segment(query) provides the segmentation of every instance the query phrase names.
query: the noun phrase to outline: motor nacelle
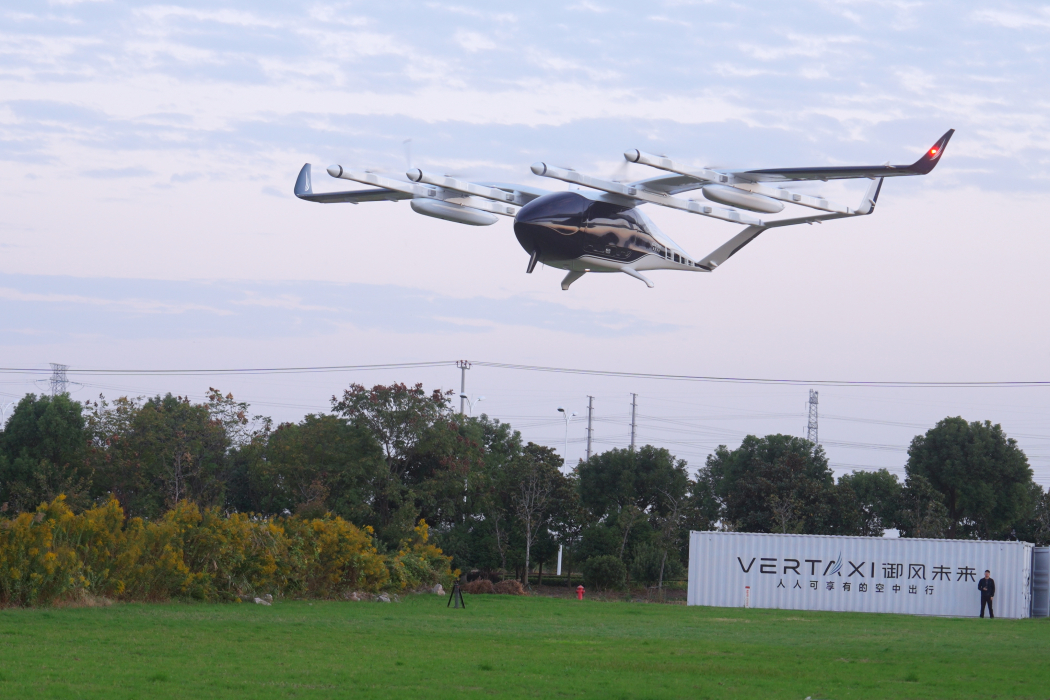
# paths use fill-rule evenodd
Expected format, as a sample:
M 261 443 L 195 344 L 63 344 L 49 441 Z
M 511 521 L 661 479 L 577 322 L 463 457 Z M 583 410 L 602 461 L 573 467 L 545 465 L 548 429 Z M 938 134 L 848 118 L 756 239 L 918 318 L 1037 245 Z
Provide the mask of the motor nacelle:
M 490 213 L 439 200 L 424 198 L 413 198 L 410 203 L 411 208 L 417 213 L 427 216 L 463 224 L 478 226 L 486 226 L 496 223 L 498 217 Z
M 701 191 L 707 199 L 715 202 L 756 212 L 771 213 L 778 213 L 784 209 L 784 204 L 770 197 L 751 193 L 723 185 L 712 184 L 701 187 Z

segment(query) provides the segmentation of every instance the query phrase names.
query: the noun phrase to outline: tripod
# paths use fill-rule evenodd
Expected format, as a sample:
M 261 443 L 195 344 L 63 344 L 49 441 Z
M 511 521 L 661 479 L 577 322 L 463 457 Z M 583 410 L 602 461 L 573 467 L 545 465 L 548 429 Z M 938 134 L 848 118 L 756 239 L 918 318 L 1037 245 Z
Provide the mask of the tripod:
M 454 585 L 450 598 L 446 607 L 452 606 L 454 601 L 454 609 L 461 608 L 461 607 L 465 609 L 465 603 L 458 580 Z

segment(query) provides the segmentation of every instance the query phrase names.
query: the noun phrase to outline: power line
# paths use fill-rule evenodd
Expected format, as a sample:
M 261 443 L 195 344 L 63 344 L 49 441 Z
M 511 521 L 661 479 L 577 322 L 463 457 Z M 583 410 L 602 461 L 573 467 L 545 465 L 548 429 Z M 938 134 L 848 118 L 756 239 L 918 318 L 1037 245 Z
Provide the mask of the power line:
M 719 383 L 778 385 L 805 385 L 886 388 L 1021 388 L 1050 387 L 1050 381 L 884 381 L 740 377 L 647 373 L 551 367 L 480 361 L 470 361 L 473 365 L 498 369 L 639 379 Z M 167 376 L 252 375 L 347 372 L 456 366 L 458 361 L 439 361 L 358 365 L 256 368 L 170 369 L 70 369 L 68 373 L 82 375 Z M 0 368 L 0 374 L 22 374 L 39 375 L 49 371 L 37 368 Z
M 431 362 L 393 363 L 366 365 L 266 368 L 204 369 L 172 369 L 154 370 L 144 369 L 140 370 L 130 369 L 67 369 L 68 373 L 84 375 L 133 376 L 199 376 L 222 375 L 253 375 L 319 373 L 421 368 L 447 366 L 455 366 L 457 361 L 435 361 Z M 0 374 L 25 374 L 38 375 L 51 371 L 35 368 L 0 368 Z
M 852 380 L 820 380 L 764 378 L 729 377 L 694 375 L 682 375 L 562 368 L 476 361 L 475 365 L 493 368 L 572 374 L 642 379 L 722 383 L 789 385 L 805 385 L 895 388 L 939 388 L 1050 387 L 1050 381 L 989 381 L 973 382 L 951 381 L 946 382 L 926 381 L 874 381 Z

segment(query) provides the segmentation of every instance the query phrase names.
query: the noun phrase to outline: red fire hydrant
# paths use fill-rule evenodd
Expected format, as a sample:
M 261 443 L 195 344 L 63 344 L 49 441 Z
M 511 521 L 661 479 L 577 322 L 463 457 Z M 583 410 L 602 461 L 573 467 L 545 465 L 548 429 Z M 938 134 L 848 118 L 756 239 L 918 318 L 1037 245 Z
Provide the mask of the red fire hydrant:
M 576 589 L 578 600 L 583 600 L 584 596 L 585 590 L 583 585 L 579 585 Z

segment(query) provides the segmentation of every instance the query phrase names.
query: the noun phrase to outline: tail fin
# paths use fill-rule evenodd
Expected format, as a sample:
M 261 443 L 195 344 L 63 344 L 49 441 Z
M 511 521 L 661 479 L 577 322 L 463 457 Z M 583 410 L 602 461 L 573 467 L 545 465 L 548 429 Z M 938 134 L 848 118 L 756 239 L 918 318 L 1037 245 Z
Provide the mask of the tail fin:
M 927 174 L 933 170 L 943 153 L 944 149 L 954 133 L 954 129 L 949 129 L 920 159 L 907 168 L 908 171 L 917 174 Z

